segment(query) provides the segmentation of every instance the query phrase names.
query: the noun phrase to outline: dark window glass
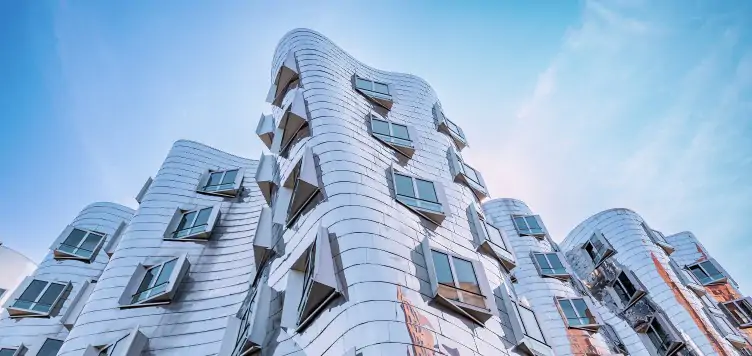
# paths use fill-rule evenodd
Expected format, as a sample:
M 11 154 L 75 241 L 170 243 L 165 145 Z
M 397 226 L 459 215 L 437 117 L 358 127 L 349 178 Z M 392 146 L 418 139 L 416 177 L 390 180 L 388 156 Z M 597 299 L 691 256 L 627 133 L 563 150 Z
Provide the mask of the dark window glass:
M 521 231 L 524 232 L 528 230 L 527 227 L 526 221 L 525 221 L 524 217 L 520 216 L 516 216 L 518 217 L 514 217 L 515 226 Z
M 542 229 L 538 222 L 536 217 L 534 216 L 526 216 L 525 219 L 526 220 L 530 230 L 535 233 L 536 232 L 542 231 Z
M 415 179 L 416 183 L 418 194 L 419 199 L 428 201 L 438 203 L 438 198 L 437 198 L 433 183 L 429 181 L 427 181 L 420 179 Z
M 402 125 L 396 124 L 392 124 L 393 136 L 399 138 L 403 139 L 408 140 L 410 139 L 407 127 Z
M 149 268 L 146 272 L 144 277 L 137 290 L 137 293 L 133 297 L 133 303 L 135 303 L 145 299 L 148 297 L 148 292 L 152 283 L 156 277 L 157 272 L 158 274 L 159 267 L 155 267 L 153 268 Z
M 230 183 L 234 184 L 235 179 L 238 173 L 238 170 L 230 170 L 226 172 L 225 172 L 224 176 L 222 180 L 222 184 L 230 184 Z
M 575 310 L 569 300 L 559 300 L 559 304 L 566 318 L 569 325 L 580 325 L 579 319 L 577 314 L 576 314 Z
M 356 78 L 356 87 L 367 90 L 372 90 L 372 82 L 364 79 L 358 78 Z
M 437 251 L 432 251 L 432 255 L 436 272 L 438 283 L 447 285 L 454 286 L 454 282 L 449 261 L 449 257 L 445 254 Z
M 633 296 L 637 293 L 637 290 L 629 278 L 626 274 L 627 273 L 621 272 L 618 277 L 618 281 L 617 285 L 619 285 L 623 290 L 624 295 L 623 302 L 629 302 Z
M 0 349 L 0 356 L 13 356 L 17 350 L 16 349 L 12 349 L 4 348 L 2 349 Z
M 551 269 L 551 267 L 545 255 L 543 254 L 536 254 L 534 255 L 538 264 L 541 269 L 545 272 Z
M 459 284 L 459 288 L 463 290 L 472 292 L 477 294 L 481 294 L 480 288 L 477 279 L 472 263 L 468 261 L 455 257 L 453 258 L 455 270 L 457 274 L 457 279 Z
M 32 309 L 42 311 L 49 311 L 55 301 L 60 295 L 64 289 L 65 285 L 55 283 L 51 283 L 50 285 L 39 300 L 37 305 Z
M 374 91 L 387 95 L 389 95 L 389 93 L 388 86 L 384 84 L 376 82 L 374 82 Z
M 395 180 L 396 194 L 411 197 L 415 197 L 414 190 L 413 192 L 412 178 L 399 174 L 395 174 Z
M 723 277 L 723 274 L 717 269 L 713 263 L 709 261 L 706 261 L 701 264 L 711 279 L 715 280 Z
M 60 349 L 63 343 L 63 341 L 52 339 L 47 339 L 43 344 L 40 350 L 35 356 L 56 356 Z
M 64 242 L 64 244 L 70 247 L 77 247 L 86 234 L 86 231 L 85 231 L 78 229 L 73 229 L 70 234 L 66 239 Z
M 21 295 L 16 303 L 17 304 L 20 302 L 34 302 L 44 289 L 48 283 L 44 281 L 37 280 L 33 280 L 26 289 Z M 29 305 L 25 306 L 27 307 L 21 306 L 19 307 L 26 308 L 31 307 Z
M 91 254 L 104 236 L 94 233 L 89 233 L 82 245 L 80 247 L 80 252 L 84 252 L 87 256 Z
M 222 181 L 223 172 L 213 172 L 215 173 L 211 173 L 210 177 L 206 185 L 207 186 L 211 186 L 220 185 Z
M 201 210 L 200 210 L 196 219 L 193 225 L 194 227 L 204 225 L 206 225 L 208 222 L 210 214 L 211 214 L 212 208 L 205 208 Z
M 376 119 L 372 119 L 371 121 L 373 133 L 380 134 L 389 136 L 390 134 L 389 127 L 389 123 L 388 122 Z
M 192 211 L 183 215 L 181 219 L 177 229 L 178 231 L 183 230 L 192 226 L 194 220 L 197 213 L 196 211 Z

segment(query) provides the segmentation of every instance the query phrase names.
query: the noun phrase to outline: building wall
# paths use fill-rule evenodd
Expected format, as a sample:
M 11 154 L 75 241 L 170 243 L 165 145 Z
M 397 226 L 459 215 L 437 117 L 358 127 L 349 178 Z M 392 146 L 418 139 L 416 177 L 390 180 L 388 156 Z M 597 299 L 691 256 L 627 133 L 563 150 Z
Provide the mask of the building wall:
M 218 352 L 227 321 L 227 316 L 236 313 L 248 290 L 253 271 L 252 240 L 263 200 L 254 180 L 257 162 L 232 155 L 195 142 L 182 140 L 175 143 L 141 202 L 106 269 L 102 274 L 76 325 L 58 355 L 80 355 L 88 345 L 105 345 L 114 341 L 136 327 L 149 339 L 144 355 L 209 355 Z M 169 305 L 124 309 L 119 308 L 118 300 L 138 265 L 148 259 L 175 257 L 187 253 L 191 265 L 189 273 L 180 285 L 175 299 Z M 210 206 L 221 203 L 221 215 L 208 242 L 167 241 L 162 238 L 176 208 Z M 197 193 L 196 188 L 205 169 L 224 169 L 244 167 L 244 191 L 239 198 L 227 198 Z
M 3 305 L 18 285 L 22 282 L 24 278 L 32 274 L 38 266 L 27 257 L 9 247 L 3 246 L 0 241 L 0 271 L 3 271 L 0 275 L 0 289 L 5 291 L 0 297 L 0 305 Z
M 0 345 L 17 346 L 22 343 L 28 348 L 40 344 L 47 337 L 63 340 L 67 337 L 68 331 L 61 322 L 61 318 L 72 305 L 73 298 L 68 297 L 57 314 L 50 318 L 31 318 L 13 319 L 9 318 L 7 310 L 3 309 L 0 315 Z M 89 264 L 79 261 L 70 260 L 58 261 L 53 258 L 52 251 L 48 254 L 33 274 L 34 278 L 50 281 L 71 282 L 73 287 L 68 295 L 73 296 L 80 291 L 85 282 L 99 279 L 108 262 L 108 257 L 101 249 L 93 261 Z M 108 240 L 122 222 L 128 222 L 133 215 L 133 211 L 126 207 L 111 203 L 93 203 L 83 209 L 71 223 L 72 226 L 105 233 Z M 49 240 L 55 240 L 58 236 L 50 236 Z M 50 246 L 51 250 L 57 246 Z

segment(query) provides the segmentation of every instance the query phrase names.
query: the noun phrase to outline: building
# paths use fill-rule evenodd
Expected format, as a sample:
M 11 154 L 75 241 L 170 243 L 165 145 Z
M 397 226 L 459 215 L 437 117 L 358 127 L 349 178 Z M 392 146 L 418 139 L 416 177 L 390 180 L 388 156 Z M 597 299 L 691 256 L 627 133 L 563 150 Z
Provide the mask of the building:
M 0 305 L 2 305 L 22 281 L 26 277 L 33 273 L 37 266 L 32 260 L 18 252 L 4 245 L 0 241 L 0 271 L 3 271 L 0 275 Z
M 269 96 L 270 114 L 261 115 L 256 133 L 270 151 L 257 160 L 241 158 L 192 141 L 176 141 L 155 177 L 148 179 L 136 197 L 137 211 L 106 203 L 89 206 L 56 240 L 40 269 L 10 297 L 0 318 L 0 355 L 197 355 L 458 356 L 495 355 L 600 355 L 747 354 L 749 336 L 743 332 L 749 306 L 729 277 L 688 232 L 663 238 L 632 212 L 619 209 L 601 213 L 581 223 L 559 246 L 547 232 L 542 218 L 517 199 L 490 199 L 482 174 L 461 156 L 470 143 L 460 127 L 447 117 L 436 92 L 417 76 L 383 71 L 366 66 L 314 31 L 299 29 L 284 35 L 273 56 Z

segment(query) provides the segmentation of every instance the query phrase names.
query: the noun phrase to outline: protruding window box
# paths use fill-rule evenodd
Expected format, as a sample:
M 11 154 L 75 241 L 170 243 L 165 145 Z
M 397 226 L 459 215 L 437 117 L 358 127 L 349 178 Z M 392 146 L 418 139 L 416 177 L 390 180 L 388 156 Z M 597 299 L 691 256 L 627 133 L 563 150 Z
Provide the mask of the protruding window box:
M 415 151 L 416 145 L 417 132 L 410 126 L 396 123 L 371 115 L 370 118 L 371 132 L 374 137 L 388 146 L 407 157 L 411 158 Z
M 53 244 L 53 255 L 56 260 L 77 260 L 89 263 L 93 261 L 104 243 L 106 239 L 106 234 L 73 226 L 68 225 Z
M 120 242 L 127 226 L 125 222 L 120 222 L 114 233 L 112 235 L 107 242 L 104 248 L 106 255 L 111 259 Z
M 267 203 L 271 205 L 273 195 L 279 184 L 278 165 L 274 155 L 262 155 L 258 165 L 255 177 L 257 183 Z
M 164 240 L 187 241 L 205 241 L 209 239 L 220 215 L 220 204 L 208 207 L 202 207 L 195 209 L 176 209 L 164 235 Z
M 177 292 L 179 286 L 189 271 L 190 265 L 186 255 L 180 256 L 152 263 L 148 262 L 138 265 L 130 280 L 119 299 L 120 308 L 129 308 L 162 305 L 171 303 Z
M 310 147 L 306 147 L 288 175 L 283 181 L 282 188 L 277 195 L 275 206 L 275 217 L 274 222 L 279 223 L 288 227 L 292 225 L 303 212 L 308 205 L 313 202 L 321 191 L 316 160 Z
M 540 276 L 554 278 L 565 281 L 569 280 L 571 276 L 562 262 L 561 256 L 555 252 L 531 252 L 531 256 Z
M 287 150 L 300 130 L 304 128 L 308 124 L 309 120 L 304 95 L 302 89 L 296 89 L 292 96 L 291 100 L 287 101 L 282 110 L 282 113 L 277 125 L 277 128 L 271 150 L 277 153 L 281 153 Z
M 153 182 L 153 178 L 149 177 L 140 190 L 135 198 L 135 199 L 140 205 L 144 197 L 148 191 L 150 187 Z
M 72 297 L 69 296 L 70 303 L 68 307 L 62 315 L 60 320 L 64 327 L 69 330 L 72 330 L 84 306 L 88 300 L 96 285 L 96 281 L 91 281 L 87 280 L 82 283 L 78 289 L 71 293 Z
M 622 310 L 628 309 L 648 293 L 647 290 L 632 271 L 623 269 L 611 283 L 611 286 L 621 302 L 622 306 Z
M 268 149 L 270 149 L 273 143 L 276 129 L 276 124 L 273 115 L 268 115 L 262 114 L 257 125 L 256 130 L 257 135 Z
M 15 291 L 9 298 L 5 305 L 6 310 L 11 318 L 29 318 L 33 317 L 44 318 L 48 318 L 57 314 L 72 288 L 71 282 L 67 281 L 50 281 L 28 276 L 16 289 Z
M 455 180 L 453 181 L 464 184 L 469 187 L 475 196 L 479 201 L 484 199 L 489 196 L 483 177 L 480 173 L 465 163 L 456 151 L 450 148 L 448 153 L 450 166 L 450 170 Z
M 458 150 L 461 150 L 468 146 L 464 133 L 461 128 L 454 123 L 445 116 L 440 105 L 436 103 L 433 108 L 433 114 L 435 123 L 438 131 L 448 135 L 453 141 Z
M 431 286 L 431 294 L 437 303 L 446 307 L 480 325 L 484 325 L 487 320 L 498 314 L 495 299 L 485 274 L 485 270 L 480 262 L 459 256 L 431 245 L 430 241 L 427 237 L 421 244 Z
M 140 332 L 138 326 L 129 333 L 108 344 L 97 346 L 89 345 L 82 356 L 138 356 L 142 354 L 148 342 L 148 338 L 144 334 Z
M 670 356 L 676 353 L 686 346 L 678 332 L 668 320 L 661 313 L 655 313 L 649 322 L 643 323 L 635 330 L 639 333 L 647 334 L 647 338 L 660 356 Z
M 513 215 L 512 218 L 514 224 L 517 231 L 520 236 L 532 236 L 537 238 L 542 239 L 546 236 L 546 230 L 539 216 L 537 215 Z
M 597 332 L 600 328 L 602 323 L 598 321 L 596 315 L 591 311 L 592 307 L 586 299 L 582 298 L 573 298 L 555 297 L 555 300 L 560 313 L 567 327 L 573 329 L 579 329 L 593 332 Z
M 508 314 L 513 334 L 510 340 L 515 344 L 514 351 L 531 356 L 552 356 L 554 355 L 544 336 L 539 322 L 533 309 L 526 303 L 521 302 L 510 296 L 506 291 L 501 292 L 504 308 Z
M 273 213 L 271 208 L 267 206 L 263 206 L 261 212 L 255 232 L 253 243 L 254 251 L 254 266 L 257 270 L 262 265 L 264 260 L 273 252 Z
M 606 259 L 615 254 L 615 251 L 604 235 L 598 230 L 596 230 L 587 242 L 582 247 L 590 258 L 594 265 L 594 268 L 598 268 Z
M 269 90 L 266 101 L 275 106 L 280 107 L 285 94 L 291 86 L 299 80 L 299 72 L 296 57 L 292 51 L 287 54 L 284 61 L 278 70 L 274 81 Z
M 671 255 L 676 249 L 666 240 L 664 235 L 659 231 L 655 230 L 651 228 L 643 221 L 641 224 L 646 233 L 653 243 L 662 249 L 667 255 Z
M 506 236 L 502 231 L 484 219 L 483 217 L 473 205 L 470 205 L 467 210 L 474 232 L 473 236 L 477 251 L 482 251 L 497 259 L 507 271 L 511 271 L 516 265 L 516 259 L 511 249 Z
M 391 167 L 390 173 L 395 193 L 395 199 L 404 206 L 421 216 L 434 223 L 440 225 L 446 217 L 448 205 L 443 187 L 440 183 L 415 177 L 406 173 L 401 172 Z
M 355 75 L 353 77 L 353 84 L 356 90 L 365 96 L 371 101 L 389 110 L 393 107 L 393 100 L 390 89 L 388 84 L 381 82 L 375 81 Z
M 242 184 L 244 176 L 244 168 L 232 168 L 234 169 L 220 170 L 207 170 L 203 173 L 196 190 L 201 193 L 226 197 L 236 197 L 238 193 L 242 190 Z
M 23 356 L 26 354 L 27 350 L 26 346 L 24 344 L 20 344 L 19 346 L 0 347 L 0 356 Z
M 317 317 L 329 303 L 341 295 L 341 289 L 333 259 L 333 253 L 329 239 L 329 231 L 321 225 L 314 240 L 309 246 L 297 253 L 287 277 L 287 285 L 283 305 L 281 326 L 297 332 L 301 331 Z
M 249 356 L 261 351 L 264 343 L 269 323 L 271 306 L 271 287 L 260 283 L 253 286 L 248 299 L 248 304 L 244 304 L 236 315 L 232 315 L 228 317 L 227 325 L 218 356 Z
M 724 310 L 736 324 L 740 329 L 744 329 L 752 327 L 752 298 L 746 296 L 745 298 L 734 300 L 728 302 L 720 303 L 720 304 Z
M 724 274 L 714 260 L 707 260 L 695 264 L 687 265 L 686 267 L 703 286 L 722 284 L 728 282 L 728 277 Z

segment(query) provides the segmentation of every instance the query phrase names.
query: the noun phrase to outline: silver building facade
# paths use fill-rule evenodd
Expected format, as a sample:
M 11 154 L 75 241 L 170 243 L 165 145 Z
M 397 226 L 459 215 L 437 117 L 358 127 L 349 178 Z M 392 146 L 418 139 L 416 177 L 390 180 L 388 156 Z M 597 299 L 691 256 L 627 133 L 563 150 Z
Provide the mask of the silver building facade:
M 560 245 L 526 204 L 516 199 L 491 199 L 482 175 L 461 153 L 472 143 L 446 114 L 433 88 L 417 76 L 383 71 L 364 65 L 317 32 L 298 28 L 284 36 L 273 55 L 267 113 L 260 116 L 256 134 L 269 150 L 257 160 L 238 157 L 192 141 L 176 141 L 158 172 L 136 193 L 137 211 L 105 202 L 86 207 L 52 244 L 50 253 L 37 271 L 10 296 L 0 317 L 0 356 L 97 355 L 330 355 L 334 356 L 441 355 L 601 355 L 746 354 L 749 336 L 745 333 L 748 302 L 740 293 L 730 277 L 689 232 L 663 237 L 632 212 L 619 209 L 600 213 L 578 225 Z

